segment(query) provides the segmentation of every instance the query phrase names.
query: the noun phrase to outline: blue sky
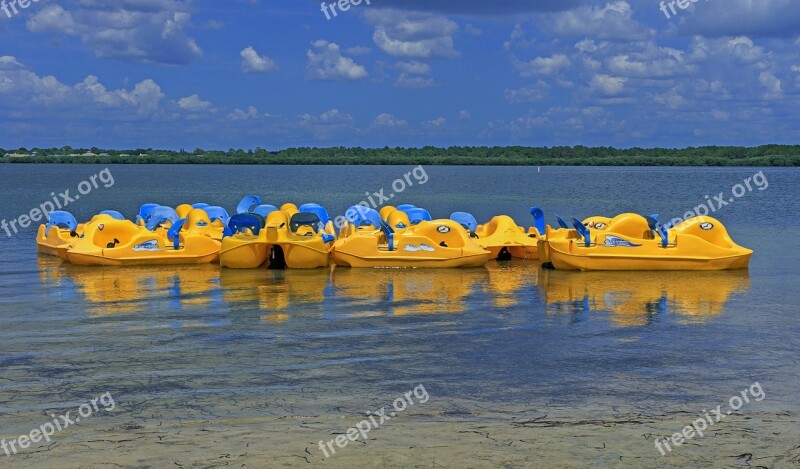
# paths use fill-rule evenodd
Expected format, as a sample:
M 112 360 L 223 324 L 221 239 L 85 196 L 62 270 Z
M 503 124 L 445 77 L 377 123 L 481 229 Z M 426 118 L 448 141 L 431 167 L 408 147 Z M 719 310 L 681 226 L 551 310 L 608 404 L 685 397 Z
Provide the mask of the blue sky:
M 632 147 L 798 143 L 800 136 L 800 3 L 796 0 L 681 0 L 661 11 L 658 0 L 585 1 L 581 0 L 371 0 L 327 20 L 318 0 L 39 0 L 24 8 L 5 0 L 8 12 L 0 12 L 0 148 L 37 146 L 192 148 L 280 148 L 302 146 L 578 145 Z

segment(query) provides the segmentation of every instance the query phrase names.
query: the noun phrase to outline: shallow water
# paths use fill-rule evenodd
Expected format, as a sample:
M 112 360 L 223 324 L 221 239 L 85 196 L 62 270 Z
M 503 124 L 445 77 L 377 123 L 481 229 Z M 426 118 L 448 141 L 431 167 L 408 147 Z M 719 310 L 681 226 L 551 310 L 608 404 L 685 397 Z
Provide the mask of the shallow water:
M 799 394 L 797 289 L 800 285 L 797 169 L 764 169 L 769 188 L 748 192 L 716 213 L 738 243 L 756 250 L 749 272 L 687 273 L 580 273 L 547 271 L 530 262 L 491 262 L 486 268 L 453 270 L 349 269 L 306 271 L 229 271 L 214 266 L 139 268 L 81 268 L 36 255 L 34 227 L 0 241 L 0 438 L 13 439 L 108 391 L 116 404 L 55 435 L 51 441 L 0 458 L 3 467 L 103 467 L 113 461 L 122 467 L 213 466 L 276 467 L 373 465 L 383 467 L 624 467 L 737 466 L 798 467 Z M 551 223 L 555 214 L 580 217 L 629 211 L 677 216 L 760 171 L 753 168 L 497 168 L 427 167 L 425 184 L 420 179 L 391 201 L 425 206 L 437 217 L 458 210 L 472 211 L 480 221 L 504 212 L 528 226 L 530 205 L 543 206 Z M 113 166 L 114 186 L 96 189 L 67 207 L 81 220 L 110 207 L 132 217 L 141 203 L 153 201 L 168 205 L 200 201 L 232 208 L 244 193 L 261 193 L 269 203 L 319 201 L 334 214 L 384 188 L 386 193 L 411 167 L 303 167 Z M 0 172 L 0 217 L 10 220 L 46 201 L 51 193 L 71 189 L 105 167 L 5 165 Z M 715 427 L 716 431 L 661 457 L 653 445 L 653 435 L 668 436 L 757 381 L 767 397 L 749 402 Z M 317 446 L 421 384 L 430 396 L 371 433 L 368 446 L 356 441 L 326 460 Z

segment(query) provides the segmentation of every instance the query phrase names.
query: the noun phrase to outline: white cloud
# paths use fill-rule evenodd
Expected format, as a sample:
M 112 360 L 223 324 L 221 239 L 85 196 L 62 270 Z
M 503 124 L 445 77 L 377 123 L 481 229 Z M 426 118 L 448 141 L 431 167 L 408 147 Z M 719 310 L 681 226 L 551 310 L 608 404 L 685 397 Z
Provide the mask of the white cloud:
M 258 109 L 253 106 L 249 106 L 247 110 L 245 111 L 241 109 L 237 108 L 231 113 L 227 116 L 229 120 L 238 121 L 242 121 L 251 120 L 257 118 L 259 115 Z
M 242 59 L 242 70 L 246 73 L 265 73 L 274 70 L 277 66 L 275 62 L 269 57 L 260 55 L 252 46 L 248 46 L 240 52 Z
M 114 2 L 106 0 L 80 0 L 73 8 L 67 9 L 60 5 L 52 4 L 46 5 L 31 15 L 26 24 L 28 30 L 35 33 L 53 33 L 79 37 L 84 45 L 93 51 L 97 57 L 119 59 L 133 62 L 175 64 L 186 64 L 202 56 L 202 50 L 193 39 L 186 34 L 186 29 L 192 26 L 188 3 L 178 0 L 150 0 L 139 2 L 128 1 Z
M 178 106 L 182 109 L 193 113 L 200 112 L 214 112 L 215 110 L 211 102 L 202 100 L 197 94 L 193 94 L 193 95 L 179 99 L 178 102 Z
M 324 40 L 317 40 L 313 44 L 315 50 L 307 50 L 307 56 L 308 60 L 307 67 L 307 78 L 311 80 L 328 80 L 333 81 L 338 80 L 343 81 L 364 79 L 368 74 L 365 67 L 356 63 L 353 59 L 342 56 L 339 44 L 329 42 Z
M 590 84 L 591 90 L 599 91 L 607 95 L 619 95 L 623 90 L 627 79 L 622 77 L 616 77 L 604 74 L 598 74 L 593 77 Z
M 387 54 L 398 57 L 421 58 L 443 57 L 448 58 L 456 57 L 460 54 L 455 50 L 453 36 L 458 30 L 458 25 L 444 16 L 423 13 L 402 11 L 393 9 L 373 9 L 366 12 L 364 16 L 368 23 L 374 26 L 373 42 Z
M 520 71 L 521 75 L 529 77 L 540 75 L 550 75 L 558 73 L 572 65 L 570 60 L 565 54 L 557 54 L 551 57 L 538 57 L 526 62 L 517 61 L 515 65 Z
M 371 126 L 375 128 L 385 128 L 389 129 L 404 128 L 408 126 L 408 122 L 405 120 L 397 119 L 394 115 L 387 113 L 380 113 L 372 122 Z

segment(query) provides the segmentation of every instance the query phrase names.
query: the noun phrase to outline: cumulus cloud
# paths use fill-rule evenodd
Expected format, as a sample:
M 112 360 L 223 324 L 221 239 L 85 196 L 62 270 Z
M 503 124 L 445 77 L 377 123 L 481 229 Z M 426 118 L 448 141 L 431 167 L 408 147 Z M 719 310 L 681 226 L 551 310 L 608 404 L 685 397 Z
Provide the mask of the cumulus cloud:
M 386 53 L 393 56 L 419 59 L 423 58 L 442 57 L 449 58 L 456 57 L 460 54 L 455 50 L 453 36 L 459 29 L 457 24 L 444 16 L 415 12 L 410 12 L 393 9 L 373 9 L 366 12 L 364 17 L 368 23 L 374 26 L 373 42 Z
M 364 79 L 368 74 L 365 67 L 356 63 L 353 59 L 343 56 L 339 45 L 334 43 L 323 40 L 318 40 L 313 43 L 314 50 L 307 50 L 307 56 L 308 60 L 307 67 L 307 78 L 311 80 L 338 81 L 346 81 Z
M 32 14 L 26 24 L 28 30 L 35 33 L 52 33 L 78 37 L 98 57 L 145 63 L 186 64 L 202 56 L 203 52 L 194 39 L 187 35 L 186 29 L 192 25 L 188 3 L 177 0 L 149 0 L 145 2 L 100 0 L 81 0 L 69 9 L 57 4 L 49 4 Z
M 372 121 L 371 127 L 376 128 L 395 129 L 400 128 L 404 128 L 408 126 L 408 121 L 396 118 L 393 114 L 385 113 L 381 113 Z
M 260 55 L 252 46 L 248 46 L 240 52 L 242 59 L 242 70 L 246 73 L 265 73 L 274 70 L 277 66 L 275 62 L 269 57 Z
M 564 38 L 588 37 L 613 41 L 632 41 L 645 40 L 653 34 L 651 30 L 633 18 L 633 9 L 626 0 L 619 0 L 599 5 L 588 5 L 557 13 L 543 15 L 538 22 L 541 28 L 554 36 Z

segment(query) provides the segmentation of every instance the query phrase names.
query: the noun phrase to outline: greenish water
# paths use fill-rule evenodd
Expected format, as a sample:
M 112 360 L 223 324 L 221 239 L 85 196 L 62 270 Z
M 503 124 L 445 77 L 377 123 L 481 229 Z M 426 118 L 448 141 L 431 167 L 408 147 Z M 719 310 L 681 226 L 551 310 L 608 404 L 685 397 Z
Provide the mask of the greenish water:
M 579 273 L 542 271 L 535 262 L 492 263 L 485 268 L 457 270 L 222 271 L 216 266 L 141 268 L 81 268 L 36 255 L 34 227 L 9 238 L 0 230 L 0 437 L 13 438 L 48 421 L 47 413 L 62 413 L 109 391 L 117 406 L 80 424 L 80 432 L 54 436 L 74 467 L 109 431 L 193 422 L 217 423 L 227 436 L 279 431 L 282 419 L 303 416 L 342 417 L 381 407 L 422 382 L 431 396 L 423 410 L 449 426 L 476 424 L 475 412 L 462 412 L 464 403 L 495 411 L 500 422 L 503 412 L 557 408 L 578 420 L 628 413 L 651 415 L 685 413 L 682 422 L 758 381 L 768 397 L 741 408 L 741 415 L 789 415 L 795 422 L 800 400 L 797 288 L 800 284 L 798 210 L 800 169 L 767 168 L 763 173 L 770 186 L 748 192 L 716 213 L 736 242 L 755 251 L 749 272 L 693 273 Z M 391 202 L 422 205 L 441 218 L 456 210 L 472 211 L 481 222 L 502 212 L 529 226 L 529 206 L 542 206 L 553 224 L 555 212 L 563 216 L 613 215 L 625 211 L 679 215 L 759 172 L 754 168 L 510 168 L 425 167 L 426 182 L 417 179 Z M 380 189 L 394 193 L 392 183 L 414 167 L 110 166 L 115 184 L 93 190 L 67 207 L 80 220 L 109 207 L 133 217 L 141 203 L 208 202 L 232 209 L 243 194 L 260 193 L 268 204 L 319 202 L 335 215 Z M 68 188 L 74 195 L 79 184 L 106 166 L 4 166 L 0 178 L 0 218 L 13 219 Z M 156 446 L 145 455 L 135 447 L 104 458 L 132 467 L 164 467 L 151 460 L 178 461 L 178 447 Z M 269 451 L 295 453 L 352 424 L 337 422 L 305 432 L 306 441 L 287 441 Z M 58 465 L 47 454 L 32 449 L 9 458 L 0 452 L 0 464 Z M 578 460 L 575 467 L 621 467 L 602 458 Z M 654 457 L 652 442 L 641 440 L 641 452 Z M 408 425 L 420 429 L 431 422 L 421 417 Z M 206 454 L 209 442 L 197 443 L 195 454 Z M 787 424 L 789 435 L 797 441 L 798 427 Z M 459 446 L 442 437 L 441 446 Z M 279 420 L 251 424 L 261 417 Z M 663 427 L 664 435 L 681 428 Z M 457 455 L 448 460 L 459 467 Z

